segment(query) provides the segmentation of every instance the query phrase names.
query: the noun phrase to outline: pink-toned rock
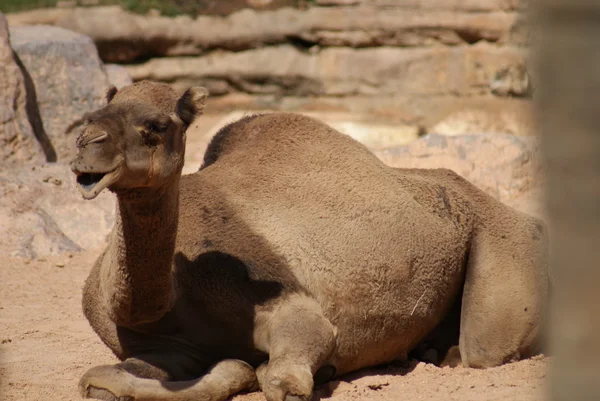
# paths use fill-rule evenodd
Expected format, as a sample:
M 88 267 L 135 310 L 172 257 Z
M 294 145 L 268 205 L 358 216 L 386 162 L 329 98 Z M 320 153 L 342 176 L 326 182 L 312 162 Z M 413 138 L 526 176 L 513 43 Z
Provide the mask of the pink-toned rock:
M 487 134 L 456 136 L 451 137 L 435 134 L 429 134 L 407 146 L 392 148 L 377 152 L 378 157 L 388 165 L 405 168 L 450 168 L 484 191 L 503 202 L 509 202 L 541 187 L 544 179 L 538 140 L 534 137 L 521 137 L 505 134 Z

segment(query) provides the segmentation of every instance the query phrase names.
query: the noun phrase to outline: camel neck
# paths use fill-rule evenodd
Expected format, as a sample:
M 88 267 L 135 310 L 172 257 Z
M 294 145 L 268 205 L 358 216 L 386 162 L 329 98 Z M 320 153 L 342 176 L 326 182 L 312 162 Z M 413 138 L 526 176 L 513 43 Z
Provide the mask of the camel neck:
M 109 299 L 113 317 L 122 325 L 132 325 L 154 321 L 158 319 L 171 308 L 175 297 L 174 281 L 172 271 L 172 264 L 178 226 L 179 186 L 179 178 L 176 181 L 158 191 L 140 190 L 135 193 L 117 194 L 118 203 L 115 229 L 107 255 L 110 259 L 109 269 L 105 289 L 111 292 Z

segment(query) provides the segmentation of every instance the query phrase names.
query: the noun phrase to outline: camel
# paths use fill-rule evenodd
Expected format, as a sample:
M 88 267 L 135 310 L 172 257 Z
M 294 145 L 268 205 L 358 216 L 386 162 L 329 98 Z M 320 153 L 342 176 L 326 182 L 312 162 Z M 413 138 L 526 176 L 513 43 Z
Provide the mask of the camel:
M 119 89 L 108 90 L 106 106 L 88 115 L 77 142 L 78 154 L 70 164 L 83 198 L 92 199 L 106 188 L 117 196 L 116 221 L 108 244 L 92 268 L 83 290 L 83 311 L 94 331 L 122 362 L 91 368 L 78 382 L 82 397 L 122 401 L 139 400 L 222 400 L 240 392 L 262 390 L 268 401 L 309 400 L 315 384 L 364 368 L 407 358 L 407 354 L 426 341 L 454 346 L 464 367 L 485 368 L 528 357 L 539 351 L 548 282 L 545 264 L 546 232 L 541 221 L 507 207 L 448 169 L 397 169 L 386 166 L 364 146 L 315 119 L 291 113 L 252 114 L 224 127 L 213 138 L 197 173 L 181 176 L 187 128 L 203 111 L 208 92 L 202 87 L 190 87 L 181 96 L 166 84 L 144 81 Z

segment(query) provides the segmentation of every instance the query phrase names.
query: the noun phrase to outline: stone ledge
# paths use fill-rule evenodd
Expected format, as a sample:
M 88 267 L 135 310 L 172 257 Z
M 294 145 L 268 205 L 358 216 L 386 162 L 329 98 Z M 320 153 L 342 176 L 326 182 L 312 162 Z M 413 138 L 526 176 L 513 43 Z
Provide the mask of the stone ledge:
M 126 67 L 133 80 L 151 79 L 178 84 L 182 87 L 197 84 L 206 85 L 214 96 L 233 92 L 303 96 L 401 95 L 406 96 L 440 96 L 444 95 L 465 96 L 492 94 L 498 85 L 498 80 L 509 79 L 503 86 L 519 91 L 528 86 L 521 81 L 527 81 L 528 77 L 504 73 L 508 70 L 525 72 L 525 55 L 523 49 L 511 47 L 501 47 L 481 44 L 474 46 L 424 48 L 406 48 L 384 47 L 359 49 L 345 48 L 326 48 L 314 54 L 303 52 L 289 45 L 273 46 L 239 52 L 216 52 L 200 57 L 174 57 L 153 59 L 145 63 Z
M 384 10 L 373 6 L 341 7 L 315 7 L 304 10 L 285 8 L 269 11 L 242 10 L 226 17 L 200 16 L 195 19 L 185 15 L 174 18 L 158 16 L 143 16 L 127 12 L 117 6 L 105 7 L 38 10 L 8 15 L 11 26 L 43 24 L 60 26 L 92 37 L 97 44 L 101 58 L 105 61 L 122 63 L 157 56 L 183 56 L 198 55 L 214 49 L 237 51 L 278 44 L 291 43 L 302 48 L 317 46 L 345 46 L 354 47 L 399 46 L 405 47 L 471 44 L 480 41 L 499 43 L 512 43 L 513 27 L 518 19 L 519 13 L 509 10 L 485 10 L 474 12 L 433 8 L 427 9 L 408 9 L 396 7 Z M 107 30 L 106 21 L 111 21 L 111 28 Z

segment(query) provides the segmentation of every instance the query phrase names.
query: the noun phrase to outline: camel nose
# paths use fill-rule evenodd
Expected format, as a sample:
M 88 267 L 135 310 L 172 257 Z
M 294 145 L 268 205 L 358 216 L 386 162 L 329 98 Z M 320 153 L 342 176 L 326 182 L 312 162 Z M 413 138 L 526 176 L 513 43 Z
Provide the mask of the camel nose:
M 70 168 L 73 173 L 77 174 L 79 171 L 78 167 L 77 169 L 78 161 L 79 157 L 78 156 L 69 162 L 69 164 Z

